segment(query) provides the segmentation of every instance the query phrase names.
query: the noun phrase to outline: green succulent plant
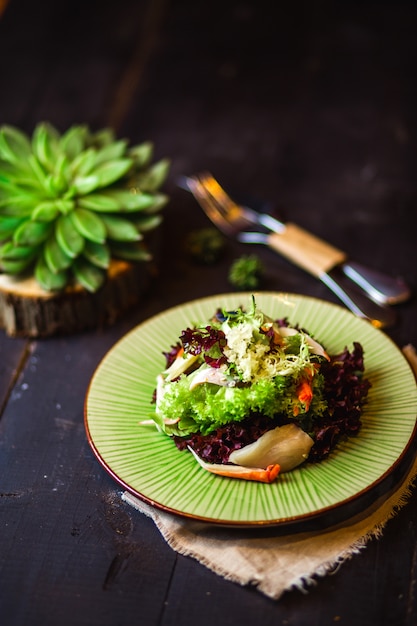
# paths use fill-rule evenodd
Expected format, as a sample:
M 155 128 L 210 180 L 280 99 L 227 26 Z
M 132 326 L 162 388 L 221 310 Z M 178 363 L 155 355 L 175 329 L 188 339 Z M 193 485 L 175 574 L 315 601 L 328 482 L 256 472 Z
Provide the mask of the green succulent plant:
M 5 125 L 0 128 L 0 271 L 6 274 L 20 276 L 33 275 L 40 286 L 47 291 L 60 291 L 68 285 L 77 283 L 94 293 L 104 282 L 111 259 L 115 258 L 131 261 L 148 261 L 150 254 L 144 242 L 144 234 L 158 227 L 162 220 L 160 211 L 169 198 L 159 191 L 170 169 L 167 158 L 152 164 L 153 145 L 148 142 L 130 147 L 127 140 L 117 140 L 112 130 L 108 129 L 92 132 L 87 125 L 75 125 L 61 135 L 50 123 L 40 123 L 35 128 L 31 137 L 13 126 Z

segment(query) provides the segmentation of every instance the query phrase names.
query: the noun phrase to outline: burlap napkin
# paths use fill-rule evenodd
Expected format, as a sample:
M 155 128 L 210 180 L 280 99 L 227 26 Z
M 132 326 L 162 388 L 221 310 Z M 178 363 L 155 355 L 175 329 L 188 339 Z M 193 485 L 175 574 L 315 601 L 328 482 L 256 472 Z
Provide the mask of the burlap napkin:
M 242 585 L 252 585 L 270 598 L 277 599 L 287 590 L 297 588 L 303 592 L 320 577 L 340 566 L 345 560 L 360 552 L 372 538 L 379 538 L 386 524 L 409 499 L 417 473 L 417 458 L 402 481 L 389 496 L 385 495 L 360 514 L 334 527 L 314 532 L 283 534 L 264 533 L 238 530 L 196 522 L 155 509 L 127 492 L 122 495 L 123 500 L 153 519 L 160 532 L 170 546 L 179 553 L 192 557 L 226 579 Z M 417 355 L 413 346 L 409 345 L 402 349 L 417 376 Z

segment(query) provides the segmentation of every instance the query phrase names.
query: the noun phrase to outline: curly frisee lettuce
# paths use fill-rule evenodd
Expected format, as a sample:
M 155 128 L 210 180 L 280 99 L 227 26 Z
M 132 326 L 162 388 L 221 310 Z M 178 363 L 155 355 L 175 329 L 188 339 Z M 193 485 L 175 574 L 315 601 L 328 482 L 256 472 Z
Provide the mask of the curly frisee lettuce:
M 328 355 L 323 346 L 304 330 L 290 325 L 287 320 L 274 320 L 259 310 L 253 297 L 250 311 L 239 308 L 233 311 L 218 309 L 207 324 L 189 327 L 182 331 L 178 343 L 165 353 L 167 368 L 158 375 L 155 396 L 155 411 L 152 418 L 159 430 L 172 438 L 179 449 L 189 449 L 204 469 L 225 476 L 270 482 L 281 472 L 289 471 L 306 461 L 319 461 L 329 454 L 341 437 L 356 434 L 370 383 L 364 378 L 363 350 L 358 342 L 351 353 L 346 349 L 340 355 Z

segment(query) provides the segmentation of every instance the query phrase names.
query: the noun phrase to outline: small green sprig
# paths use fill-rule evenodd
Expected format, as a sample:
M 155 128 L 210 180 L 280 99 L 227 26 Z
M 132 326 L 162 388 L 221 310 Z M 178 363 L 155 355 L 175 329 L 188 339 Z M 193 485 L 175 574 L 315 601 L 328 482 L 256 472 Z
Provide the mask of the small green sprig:
M 47 291 L 59 291 L 76 282 L 93 293 L 103 284 L 112 258 L 134 261 L 146 261 L 152 258 L 144 242 L 144 234 L 157 228 L 162 220 L 160 211 L 169 198 L 158 191 L 168 175 L 169 163 L 166 158 L 152 164 L 153 145 L 148 142 L 130 147 L 127 140 L 116 140 L 113 131 L 107 128 L 94 133 L 85 125 L 75 125 L 61 135 L 50 123 L 37 124 L 31 137 L 13 126 L 5 125 L 0 128 L 0 269 L 3 273 L 18 276 L 33 274 L 39 285 Z
M 185 250 L 195 262 L 204 265 L 211 265 L 218 261 L 225 249 L 225 239 L 221 233 L 216 229 L 211 227 L 207 227 L 190 231 L 185 240 Z
M 232 264 L 229 270 L 229 282 L 238 290 L 250 290 L 258 287 L 262 280 L 265 271 L 263 263 L 257 255 L 252 254 L 250 255 L 244 255 L 236 259 Z

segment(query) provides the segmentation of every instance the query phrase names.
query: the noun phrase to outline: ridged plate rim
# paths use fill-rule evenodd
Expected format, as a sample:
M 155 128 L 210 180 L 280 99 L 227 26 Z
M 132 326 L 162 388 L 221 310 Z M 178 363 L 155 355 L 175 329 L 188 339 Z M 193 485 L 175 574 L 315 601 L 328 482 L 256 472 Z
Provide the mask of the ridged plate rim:
M 380 496 L 383 483 L 399 469 L 411 447 L 416 430 L 417 392 L 414 375 L 402 352 L 386 334 L 338 305 L 312 297 L 280 292 L 260 292 L 254 294 L 258 308 L 273 317 L 288 317 L 291 323 L 303 326 L 333 354 L 358 340 L 364 346 L 366 374 L 372 383 L 359 435 L 339 444 L 327 460 L 317 464 L 306 464 L 289 473 L 281 475 L 275 483 L 268 485 L 218 477 L 205 472 L 187 452 L 179 452 L 171 440 L 153 427 L 139 424 L 152 410 L 151 400 L 157 374 L 164 368 L 163 352 L 176 342 L 182 329 L 195 322 L 205 322 L 219 306 L 228 309 L 240 306 L 249 307 L 253 293 L 225 293 L 189 301 L 166 310 L 143 322 L 120 339 L 108 352 L 99 364 L 90 382 L 85 401 L 84 419 L 88 442 L 99 461 L 110 475 L 127 491 L 156 508 L 187 518 L 217 524 L 249 527 L 294 525 L 334 514 L 350 503 L 368 502 Z

